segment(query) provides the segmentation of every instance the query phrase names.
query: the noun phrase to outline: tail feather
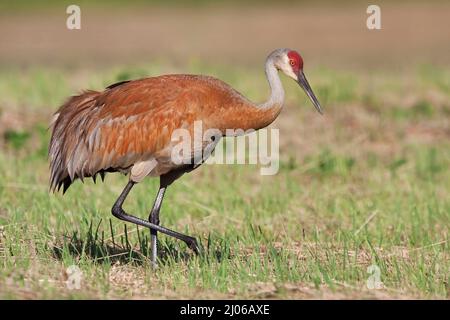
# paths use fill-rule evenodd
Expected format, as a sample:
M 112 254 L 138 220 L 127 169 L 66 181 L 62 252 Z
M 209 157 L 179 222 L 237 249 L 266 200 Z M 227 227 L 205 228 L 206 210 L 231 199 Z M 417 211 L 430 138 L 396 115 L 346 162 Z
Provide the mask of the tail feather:
M 93 107 L 99 94 L 97 91 L 85 91 L 79 95 L 70 97 L 59 109 L 55 114 L 50 125 L 52 132 L 49 149 L 50 167 L 50 190 L 57 193 L 63 185 L 63 193 L 65 193 L 70 186 L 77 177 L 77 176 L 70 177 L 68 167 L 68 163 L 71 156 L 70 152 L 72 147 L 70 144 L 74 139 L 74 132 L 68 132 L 69 125 L 81 110 Z M 81 130 L 81 128 L 76 128 L 76 130 Z

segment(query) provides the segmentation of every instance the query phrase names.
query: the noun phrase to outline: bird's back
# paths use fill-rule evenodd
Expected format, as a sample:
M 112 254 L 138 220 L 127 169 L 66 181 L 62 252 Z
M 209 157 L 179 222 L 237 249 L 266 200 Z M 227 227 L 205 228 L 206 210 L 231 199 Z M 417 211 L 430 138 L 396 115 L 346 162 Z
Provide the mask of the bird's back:
M 72 97 L 56 112 L 52 127 L 52 134 L 49 151 L 51 165 L 51 189 L 56 190 L 63 186 L 64 192 L 76 178 L 94 177 L 99 173 L 103 176 L 105 172 L 116 171 L 128 172 L 134 164 L 153 158 L 162 152 L 167 152 L 167 147 L 171 142 L 172 131 L 179 128 L 191 128 L 195 120 L 201 120 L 204 126 L 216 128 L 223 116 L 222 110 L 229 108 L 241 108 L 251 103 L 240 94 L 224 82 L 211 77 L 190 75 L 167 75 L 162 76 L 118 83 L 108 87 L 102 92 L 86 91 L 79 95 Z

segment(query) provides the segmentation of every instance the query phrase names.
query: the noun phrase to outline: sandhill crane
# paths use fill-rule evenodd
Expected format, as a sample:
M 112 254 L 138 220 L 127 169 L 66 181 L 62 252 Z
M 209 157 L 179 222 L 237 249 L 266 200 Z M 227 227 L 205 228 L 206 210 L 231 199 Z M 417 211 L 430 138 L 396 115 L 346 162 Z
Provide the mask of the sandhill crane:
M 192 171 L 199 165 L 174 163 L 171 158 L 172 145 L 171 134 L 178 128 L 186 128 L 190 130 L 195 121 L 202 121 L 205 127 L 219 129 L 223 137 L 227 129 L 257 130 L 266 127 L 275 120 L 281 111 L 284 101 L 284 91 L 278 74 L 279 70 L 297 82 L 304 90 L 317 110 L 322 113 L 321 107 L 303 72 L 303 59 L 296 51 L 284 48 L 273 51 L 266 59 L 265 71 L 271 90 L 270 98 L 262 104 L 254 104 L 227 84 L 213 77 L 197 75 L 166 75 L 130 81 L 124 81 L 108 86 L 103 92 L 87 91 L 70 98 L 56 112 L 51 126 L 52 130 L 49 152 L 51 173 L 50 180 L 50 187 L 53 192 L 58 191 L 63 187 L 63 194 L 76 178 L 82 180 L 87 177 L 91 177 L 95 180 L 98 173 L 103 178 L 106 172 L 121 172 L 129 175 L 129 181 L 112 207 L 112 214 L 119 219 L 149 228 L 151 233 L 151 262 L 156 265 L 157 253 L 157 231 L 184 241 L 193 251 L 198 252 L 199 248 L 195 238 L 168 229 L 159 225 L 159 214 L 164 195 L 168 186 L 185 173 Z M 147 221 L 129 214 L 123 210 L 122 206 L 132 187 L 147 176 L 160 178 L 160 187 Z

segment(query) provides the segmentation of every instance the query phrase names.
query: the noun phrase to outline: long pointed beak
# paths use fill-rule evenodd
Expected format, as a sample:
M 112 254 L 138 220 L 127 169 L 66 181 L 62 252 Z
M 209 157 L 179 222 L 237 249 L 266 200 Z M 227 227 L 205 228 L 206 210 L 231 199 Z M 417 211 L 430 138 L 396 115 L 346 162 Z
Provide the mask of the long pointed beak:
M 303 89 L 310 99 L 318 112 L 323 115 L 323 112 L 320 104 L 314 93 L 307 80 L 305 75 L 301 69 L 298 74 L 298 83 Z

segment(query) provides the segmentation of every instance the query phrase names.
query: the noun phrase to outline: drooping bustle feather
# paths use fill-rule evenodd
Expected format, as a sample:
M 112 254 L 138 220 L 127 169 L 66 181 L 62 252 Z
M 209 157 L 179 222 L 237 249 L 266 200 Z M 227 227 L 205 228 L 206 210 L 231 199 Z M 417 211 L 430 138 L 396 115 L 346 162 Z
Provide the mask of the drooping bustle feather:
M 59 191 L 62 185 L 63 187 L 63 194 L 70 187 L 72 180 L 68 173 L 67 162 L 69 155 L 69 150 L 72 149 L 68 142 L 73 141 L 74 136 L 70 136 L 73 132 L 66 129 L 71 127 L 71 122 L 76 121 L 76 118 L 82 111 L 92 107 L 95 102 L 95 98 L 99 95 L 99 92 L 93 91 L 86 91 L 77 96 L 73 96 L 64 103 L 54 115 L 54 117 L 50 127 L 52 132 L 49 150 L 50 164 L 50 169 L 51 173 L 50 178 L 50 189 L 53 191 Z

